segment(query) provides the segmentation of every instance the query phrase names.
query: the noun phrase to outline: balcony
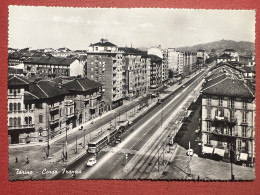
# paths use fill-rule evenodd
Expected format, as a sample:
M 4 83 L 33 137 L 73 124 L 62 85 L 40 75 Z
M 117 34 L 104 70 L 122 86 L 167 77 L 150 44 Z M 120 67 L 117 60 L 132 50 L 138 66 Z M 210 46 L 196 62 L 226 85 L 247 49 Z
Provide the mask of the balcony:
M 25 125 L 12 126 L 8 126 L 8 130 L 21 129 L 34 128 L 35 126 L 35 124 L 23 124 Z
M 221 123 L 227 126 L 235 126 L 237 123 L 237 119 L 233 117 L 231 118 L 225 117 L 215 116 L 213 120 L 213 126 L 219 126 L 219 123 Z
M 51 119 L 49 122 L 50 126 L 51 125 L 55 124 L 59 122 L 59 118 L 55 119 Z
M 68 119 L 72 117 L 76 115 L 73 113 L 68 113 L 70 114 L 66 113 L 65 115 L 67 119 Z
M 59 105 L 57 104 L 49 107 L 50 112 L 54 111 L 59 109 Z

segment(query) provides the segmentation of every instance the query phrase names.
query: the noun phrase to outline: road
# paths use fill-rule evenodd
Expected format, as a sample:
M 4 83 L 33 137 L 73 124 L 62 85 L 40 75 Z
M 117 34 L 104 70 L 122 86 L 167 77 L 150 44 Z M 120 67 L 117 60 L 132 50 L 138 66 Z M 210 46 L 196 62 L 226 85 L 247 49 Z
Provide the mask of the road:
M 147 169 L 151 168 L 146 165 L 154 163 L 154 157 L 158 149 L 156 147 L 160 142 L 164 141 L 169 133 L 165 132 L 160 135 L 155 143 L 148 146 L 151 150 L 142 155 L 136 167 L 134 167 L 130 173 L 125 168 L 127 162 L 131 161 L 133 157 L 135 157 L 139 155 L 138 151 L 147 143 L 149 139 L 155 135 L 157 131 L 166 120 L 171 116 L 174 111 L 179 112 L 180 106 L 189 95 L 203 78 L 201 73 L 186 83 L 185 86 L 180 88 L 175 91 L 163 101 L 163 103 L 152 108 L 136 122 L 133 126 L 134 131 L 132 132 L 128 130 L 122 136 L 123 142 L 117 145 L 110 145 L 103 149 L 97 156 L 98 163 L 93 167 L 87 167 L 83 164 L 94 155 L 87 154 L 74 163 L 67 167 L 67 170 L 72 170 L 81 171 L 73 178 L 78 179 L 120 179 L 127 178 L 131 179 L 140 178 L 146 178 L 147 174 Z M 70 179 L 72 175 L 66 174 L 59 174 L 53 179 Z M 146 167 L 142 166 L 144 163 L 145 161 Z

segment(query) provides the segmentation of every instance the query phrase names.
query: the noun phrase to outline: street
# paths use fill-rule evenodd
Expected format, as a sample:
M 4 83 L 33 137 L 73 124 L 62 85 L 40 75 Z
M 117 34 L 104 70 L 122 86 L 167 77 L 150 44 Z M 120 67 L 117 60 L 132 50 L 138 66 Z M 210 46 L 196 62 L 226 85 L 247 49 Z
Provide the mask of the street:
M 82 158 L 70 166 L 66 168 L 69 170 L 82 170 L 82 173 L 75 176 L 75 178 L 84 179 L 90 178 L 91 179 L 118 179 L 118 176 L 121 177 L 119 173 L 123 173 L 124 168 L 127 162 L 131 161 L 131 160 L 135 155 L 139 155 L 138 152 L 156 132 L 160 127 L 174 111 L 178 112 L 182 109 L 181 104 L 185 103 L 184 99 L 189 96 L 189 95 L 203 78 L 201 75 L 194 83 L 194 79 L 192 79 L 182 88 L 180 88 L 168 97 L 163 103 L 156 107 L 152 110 L 145 116 L 139 120 L 133 126 L 134 132 L 132 133 L 128 132 L 123 135 L 123 142 L 116 147 L 109 146 L 105 148 L 98 154 L 97 159 L 98 163 L 93 167 L 87 167 L 84 163 L 93 155 L 87 154 Z M 152 143 L 149 147 L 152 151 L 156 150 L 156 146 L 159 144 L 162 144 L 162 140 L 170 134 L 170 132 L 164 132 L 160 137 L 156 138 L 158 142 Z M 54 179 L 68 179 L 72 177 L 67 174 L 60 174 Z M 150 152 L 147 151 L 142 157 L 143 158 L 147 156 Z M 141 172 L 137 170 L 138 174 L 138 177 L 141 177 Z M 153 157 L 154 153 L 153 151 L 150 156 Z M 137 176 L 128 176 L 131 178 Z M 163 106 L 163 113 L 161 111 Z M 126 153 L 128 154 L 126 159 Z M 143 171 L 145 173 L 145 167 Z M 144 163 L 147 164 L 147 161 Z M 144 161 L 143 159 L 140 161 Z

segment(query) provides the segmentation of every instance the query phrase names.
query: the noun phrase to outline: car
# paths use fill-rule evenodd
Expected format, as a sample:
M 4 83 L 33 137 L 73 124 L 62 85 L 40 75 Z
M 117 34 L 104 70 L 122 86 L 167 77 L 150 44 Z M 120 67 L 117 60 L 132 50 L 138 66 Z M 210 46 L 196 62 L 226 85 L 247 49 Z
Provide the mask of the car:
M 122 139 L 121 138 L 117 138 L 115 141 L 116 144 L 118 144 L 122 142 Z
M 133 124 L 133 121 L 129 121 L 128 123 L 128 127 L 129 126 Z
M 186 153 L 187 156 L 193 156 L 193 149 L 188 149 Z
M 185 85 L 181 86 L 184 88 L 185 88 Z
M 97 162 L 96 158 L 94 157 L 93 157 L 89 159 L 86 163 L 87 166 L 91 166 L 91 167 L 95 165 Z

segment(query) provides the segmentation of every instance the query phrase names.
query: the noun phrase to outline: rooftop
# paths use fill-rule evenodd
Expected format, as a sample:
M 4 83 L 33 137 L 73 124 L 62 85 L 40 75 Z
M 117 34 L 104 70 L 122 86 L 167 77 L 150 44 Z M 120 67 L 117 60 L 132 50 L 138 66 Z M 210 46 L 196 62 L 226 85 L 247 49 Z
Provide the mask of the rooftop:
M 114 47 L 118 46 L 110 42 L 106 39 L 101 39 L 100 42 L 94 43 L 95 44 L 90 44 L 90 46 L 105 46 L 110 47 L 108 46 Z
M 254 98 L 255 94 L 255 93 L 254 89 L 250 88 L 243 80 L 239 79 L 234 79 L 223 76 L 219 77 L 218 77 L 205 83 L 204 87 L 203 85 L 202 93 L 208 94 L 215 95 L 238 97 L 250 98 Z
M 9 75 L 8 78 L 8 86 L 12 86 L 23 85 L 29 85 L 29 81 L 25 78 L 21 76 L 17 75 Z
M 95 81 L 89 79 L 85 77 L 83 78 L 76 78 L 63 84 L 62 87 L 67 90 L 70 91 L 82 91 L 80 92 L 88 91 L 94 89 L 96 89 L 102 86 L 101 84 Z
M 34 65 L 38 64 L 51 65 L 69 65 L 75 61 L 77 59 L 73 58 L 74 59 L 70 58 L 62 58 L 54 57 L 50 55 L 48 56 L 36 57 L 32 57 L 24 61 L 25 64 L 36 64 Z

